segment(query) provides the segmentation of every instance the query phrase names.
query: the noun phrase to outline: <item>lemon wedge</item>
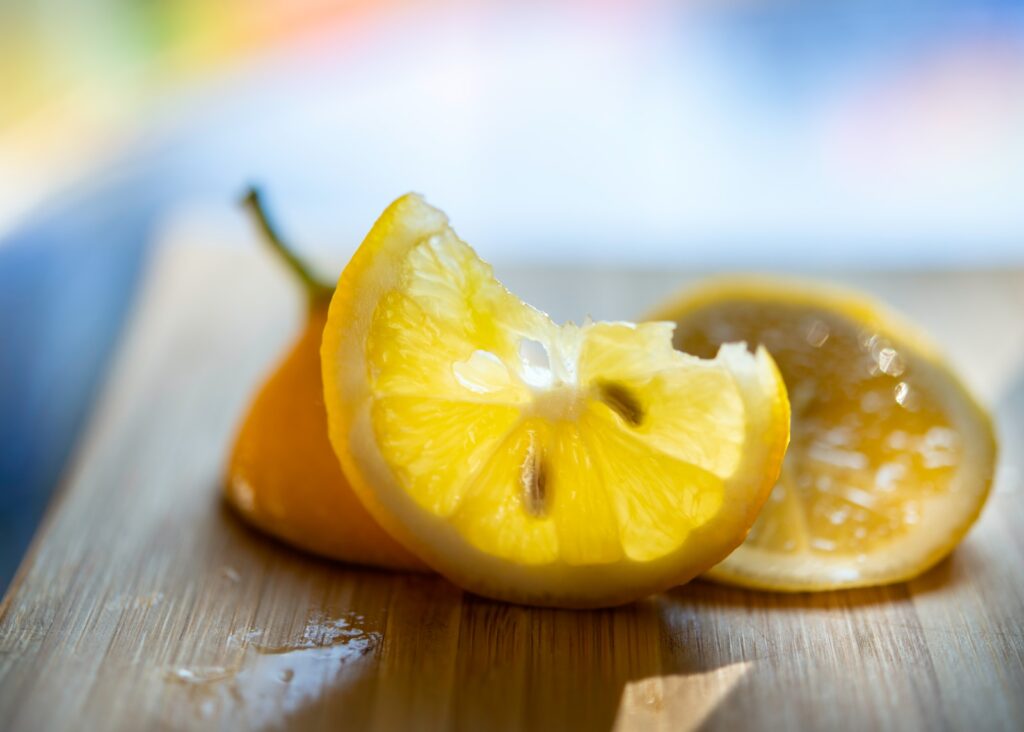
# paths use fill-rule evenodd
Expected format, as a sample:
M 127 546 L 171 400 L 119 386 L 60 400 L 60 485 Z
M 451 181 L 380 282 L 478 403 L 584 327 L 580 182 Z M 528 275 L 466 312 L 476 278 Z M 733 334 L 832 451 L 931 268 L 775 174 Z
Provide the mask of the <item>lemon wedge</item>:
M 978 516 L 990 490 L 997 451 L 991 420 L 935 350 L 916 330 L 862 296 L 800 282 L 742 278 L 705 283 L 653 314 L 676 322 L 675 346 L 698 355 L 714 354 L 722 343 L 739 340 L 769 348 L 781 371 L 792 403 L 793 439 L 777 486 L 743 546 L 708 573 L 709 578 L 733 584 L 781 591 L 814 591 L 892 583 L 916 577 L 951 552 Z
M 329 311 L 321 348 L 325 399 L 332 445 L 361 502 L 391 535 L 451 581 L 476 594 L 521 603 L 567 607 L 596 607 L 623 603 L 687 581 L 722 559 L 744 539 L 778 475 L 790 432 L 785 387 L 770 355 L 762 348 L 751 354 L 743 344 L 725 345 L 706 361 L 673 349 L 671 323 L 592 322 L 560 325 L 507 292 L 475 251 L 457 237 L 444 214 L 413 194 L 395 201 L 380 217 L 340 277 Z

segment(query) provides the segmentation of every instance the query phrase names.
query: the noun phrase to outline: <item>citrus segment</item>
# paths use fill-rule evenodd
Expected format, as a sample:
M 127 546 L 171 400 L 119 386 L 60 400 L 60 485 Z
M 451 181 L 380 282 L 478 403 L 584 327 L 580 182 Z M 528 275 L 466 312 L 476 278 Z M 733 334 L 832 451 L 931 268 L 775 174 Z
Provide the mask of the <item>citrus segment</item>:
M 994 470 L 995 444 L 990 420 L 930 346 L 916 333 L 862 298 L 797 283 L 760 280 L 737 280 L 708 284 L 656 314 L 676 321 L 675 344 L 699 356 L 715 353 L 721 343 L 738 340 L 767 347 L 778 364 L 789 391 L 793 414 L 792 441 L 779 482 L 743 546 L 708 574 L 713 578 L 738 584 L 785 590 L 817 590 L 894 582 L 918 575 L 951 551 L 978 515 L 987 495 Z
M 456 236 L 441 213 L 412 194 L 396 201 L 379 219 L 341 277 L 331 306 L 322 346 L 322 363 L 331 441 L 358 495 L 381 524 L 434 568 L 469 590 L 507 600 L 565 606 L 597 606 L 624 602 L 689 579 L 723 557 L 743 539 L 777 476 L 788 437 L 788 401 L 774 362 L 763 348 L 752 354 L 742 345 L 726 346 L 711 359 L 699 359 L 672 348 L 670 323 L 592 323 L 558 325 L 508 292 L 476 253 Z

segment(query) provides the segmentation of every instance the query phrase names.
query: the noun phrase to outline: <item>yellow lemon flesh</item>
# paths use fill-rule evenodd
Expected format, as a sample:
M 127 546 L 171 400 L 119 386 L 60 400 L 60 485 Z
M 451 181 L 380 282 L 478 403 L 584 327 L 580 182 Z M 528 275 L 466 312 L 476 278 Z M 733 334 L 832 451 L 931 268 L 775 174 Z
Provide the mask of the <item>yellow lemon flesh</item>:
M 792 440 L 779 481 L 744 545 L 708 573 L 709 578 L 733 584 L 777 590 L 806 591 L 884 584 L 912 578 L 938 562 L 956 546 L 978 515 L 987 496 L 994 471 L 996 445 L 990 420 L 932 348 L 910 329 L 860 297 L 795 282 L 739 279 L 707 284 L 654 314 L 676 322 L 675 346 L 698 355 L 715 353 L 721 343 L 738 340 L 768 348 L 782 372 L 792 405 Z
M 489 597 L 531 604 L 584 608 L 620 604 L 688 580 L 719 561 L 743 540 L 777 477 L 788 440 L 789 409 L 784 386 L 770 356 L 762 348 L 752 355 L 742 344 L 725 346 L 705 361 L 672 349 L 672 324 L 608 322 L 558 325 L 508 292 L 474 251 L 456 236 L 444 214 L 413 194 L 395 201 L 379 219 L 343 273 L 331 303 L 321 351 L 330 440 L 357 494 L 381 525 L 428 564 L 465 589 Z

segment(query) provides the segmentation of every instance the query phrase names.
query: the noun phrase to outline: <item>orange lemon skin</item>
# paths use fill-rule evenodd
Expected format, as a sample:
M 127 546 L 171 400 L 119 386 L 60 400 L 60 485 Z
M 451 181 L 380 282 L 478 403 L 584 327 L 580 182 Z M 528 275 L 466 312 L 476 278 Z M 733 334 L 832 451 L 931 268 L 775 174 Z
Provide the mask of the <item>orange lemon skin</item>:
M 304 328 L 294 345 L 256 395 L 242 423 L 229 459 L 224 487 L 226 501 L 249 523 L 297 548 L 332 559 L 357 564 L 396 569 L 427 571 L 423 563 L 391 538 L 368 513 L 351 489 L 329 442 L 323 395 L 319 349 L 326 316 L 326 303 L 312 304 Z

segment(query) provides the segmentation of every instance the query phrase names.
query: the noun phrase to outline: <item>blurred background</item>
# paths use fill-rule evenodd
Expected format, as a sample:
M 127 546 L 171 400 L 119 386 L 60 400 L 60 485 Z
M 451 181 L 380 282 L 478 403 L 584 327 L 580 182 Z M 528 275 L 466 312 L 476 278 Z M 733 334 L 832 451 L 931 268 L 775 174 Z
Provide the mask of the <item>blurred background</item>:
M 194 214 L 236 221 L 234 202 L 245 181 L 262 180 L 294 239 L 343 260 L 390 199 L 415 189 L 450 212 L 461 234 L 493 262 L 580 267 L 774 270 L 991 268 L 1024 267 L 1024 2 L 1008 0 L 779 0 L 544 2 L 253 0 L 0 0 L 0 589 L 8 583 L 58 481 L 101 382 L 149 251 L 169 223 Z

